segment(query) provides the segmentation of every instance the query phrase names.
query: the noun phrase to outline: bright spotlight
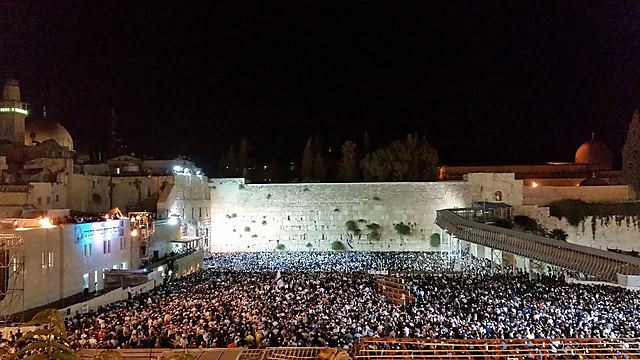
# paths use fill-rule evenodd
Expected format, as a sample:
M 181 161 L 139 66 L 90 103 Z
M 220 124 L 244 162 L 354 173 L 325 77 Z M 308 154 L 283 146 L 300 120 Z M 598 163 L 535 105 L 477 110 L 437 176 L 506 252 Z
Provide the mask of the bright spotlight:
M 133 229 L 131 232 L 131 236 L 134 237 L 138 235 L 138 231 L 137 229 Z
M 182 166 L 178 165 L 176 165 L 173 167 L 173 171 L 177 172 L 181 172 L 182 170 Z
M 536 182 L 532 182 L 532 185 L 530 186 L 534 187 L 534 188 L 539 186 Z
M 177 225 L 178 223 L 178 219 L 175 217 L 171 217 L 170 219 L 169 217 L 168 224 L 171 225 Z
M 47 217 L 37 220 L 40 227 L 47 228 L 53 227 L 53 224 L 51 220 Z

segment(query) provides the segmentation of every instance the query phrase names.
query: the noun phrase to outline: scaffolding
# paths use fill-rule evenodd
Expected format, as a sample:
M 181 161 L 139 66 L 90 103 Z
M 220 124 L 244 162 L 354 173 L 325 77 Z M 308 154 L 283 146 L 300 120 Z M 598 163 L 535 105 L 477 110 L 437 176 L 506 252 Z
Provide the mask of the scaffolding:
M 21 317 L 24 310 L 24 244 L 22 236 L 15 234 L 6 233 L 0 235 L 0 328 L 25 321 Z

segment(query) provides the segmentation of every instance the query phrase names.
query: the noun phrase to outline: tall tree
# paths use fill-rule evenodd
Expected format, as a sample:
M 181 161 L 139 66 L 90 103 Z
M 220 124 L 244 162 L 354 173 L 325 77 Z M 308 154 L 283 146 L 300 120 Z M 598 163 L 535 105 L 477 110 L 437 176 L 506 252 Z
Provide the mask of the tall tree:
M 409 135 L 403 140 L 394 141 L 386 147 L 375 151 L 367 155 L 360 163 L 364 179 L 368 181 L 432 181 L 436 179 L 437 175 L 437 169 L 438 155 L 436 150 L 430 146 L 424 137 L 417 134 Z
M 622 157 L 624 176 L 627 183 L 633 187 L 635 191 L 640 191 L 640 114 L 638 109 L 634 114 L 628 130 L 627 137 L 623 148 Z
M 365 129 L 364 134 L 364 146 L 363 150 L 364 152 L 363 157 L 366 157 L 370 152 L 371 151 L 370 146 L 370 140 L 368 132 Z
M 348 182 L 353 182 L 358 181 L 360 177 L 359 174 L 358 162 L 356 153 L 357 145 L 352 140 L 347 140 L 343 145 L 341 149 L 342 155 L 338 168 L 338 180 Z
M 238 176 L 238 163 L 236 154 L 233 148 L 233 146 L 231 146 L 228 150 L 226 154 L 226 162 L 229 172 L 232 176 Z
M 308 181 L 313 178 L 314 160 L 314 152 L 313 139 L 309 138 L 305 146 L 302 159 L 300 170 L 300 181 Z
M 243 137 L 240 142 L 240 146 L 237 158 L 239 168 L 243 171 L 243 174 L 249 166 L 249 161 L 250 157 L 249 152 L 250 150 L 248 141 L 246 137 Z
M 313 179 L 321 182 L 326 181 L 326 175 L 327 167 L 325 164 L 324 160 L 321 155 L 322 154 L 316 154 L 316 155 L 313 166 Z

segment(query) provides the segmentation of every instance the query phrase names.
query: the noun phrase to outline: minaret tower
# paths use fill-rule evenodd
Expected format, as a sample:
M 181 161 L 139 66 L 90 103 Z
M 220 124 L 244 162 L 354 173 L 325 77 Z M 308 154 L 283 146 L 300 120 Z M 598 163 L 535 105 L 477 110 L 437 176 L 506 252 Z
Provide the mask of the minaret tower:
M 18 144 L 24 144 L 25 140 L 25 119 L 28 114 L 28 105 L 20 101 L 20 90 L 18 81 L 14 79 L 8 79 L 5 84 L 3 89 L 2 98 L 0 101 L 0 141 L 6 141 Z

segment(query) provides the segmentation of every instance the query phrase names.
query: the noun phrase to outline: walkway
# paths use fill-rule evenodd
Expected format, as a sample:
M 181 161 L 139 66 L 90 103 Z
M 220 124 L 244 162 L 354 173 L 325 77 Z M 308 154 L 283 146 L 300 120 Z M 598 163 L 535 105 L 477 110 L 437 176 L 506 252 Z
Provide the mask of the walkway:
M 456 214 L 454 209 L 437 210 L 436 224 L 450 235 L 462 240 L 470 242 L 542 262 L 583 273 L 608 282 L 617 282 L 617 274 L 634 275 L 640 275 L 640 259 L 630 256 L 579 245 L 535 235 L 501 228 L 472 221 L 464 218 Z

